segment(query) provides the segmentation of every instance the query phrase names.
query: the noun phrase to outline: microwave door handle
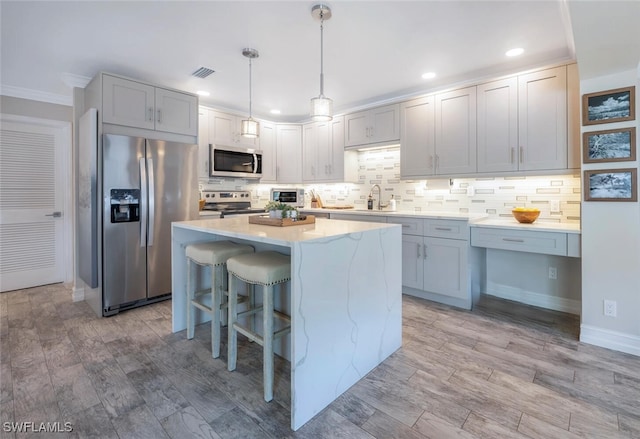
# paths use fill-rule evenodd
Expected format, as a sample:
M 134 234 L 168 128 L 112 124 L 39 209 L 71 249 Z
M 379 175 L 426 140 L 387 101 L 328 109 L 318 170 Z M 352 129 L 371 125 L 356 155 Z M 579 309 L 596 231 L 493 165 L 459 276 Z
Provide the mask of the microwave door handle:
M 256 174 L 258 170 L 258 159 L 257 154 L 254 153 L 253 156 L 253 173 Z

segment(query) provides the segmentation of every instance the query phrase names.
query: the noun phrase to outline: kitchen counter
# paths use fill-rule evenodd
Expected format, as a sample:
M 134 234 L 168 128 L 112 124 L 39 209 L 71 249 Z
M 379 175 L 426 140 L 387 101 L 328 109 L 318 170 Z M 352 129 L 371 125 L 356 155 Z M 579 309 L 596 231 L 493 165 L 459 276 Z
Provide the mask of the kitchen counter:
M 402 242 L 400 225 L 332 220 L 318 218 L 315 224 L 280 227 L 250 224 L 246 215 L 221 219 L 205 219 L 172 223 L 172 314 L 174 332 L 185 330 L 186 310 L 186 268 L 185 247 L 188 243 L 225 239 L 253 245 L 256 251 L 272 250 L 291 255 L 292 279 L 279 290 L 275 306 L 291 315 L 291 334 L 279 340 L 278 353 L 291 361 L 291 428 L 295 431 L 338 397 L 401 346 L 402 330 L 402 295 L 401 278 Z M 207 287 L 207 274 L 198 279 L 202 287 Z
M 445 212 L 418 212 L 411 210 L 400 210 L 394 211 L 384 210 L 350 209 L 335 209 L 301 208 L 300 211 L 312 214 L 338 214 L 394 217 L 392 216 L 450 220 L 468 220 L 471 227 L 486 227 L 505 228 L 538 231 L 553 231 L 580 234 L 580 222 L 547 222 L 543 220 L 538 220 L 531 224 L 524 224 L 520 223 L 514 218 L 489 218 L 487 214 L 473 213 Z
M 580 223 L 558 222 L 547 222 L 539 220 L 531 224 L 522 224 L 513 218 L 497 219 L 488 219 L 480 219 L 470 222 L 471 227 L 504 228 L 519 230 L 558 232 L 562 232 L 574 234 L 581 234 Z
M 388 210 L 348 209 L 314 208 L 301 208 L 298 210 L 312 214 L 317 213 L 330 213 L 328 214 L 334 213 L 358 215 L 387 216 L 418 217 L 417 218 L 445 219 L 474 221 L 486 218 L 488 216 L 484 214 L 479 214 L 452 212 L 417 212 L 413 210 L 398 210 L 394 211 Z

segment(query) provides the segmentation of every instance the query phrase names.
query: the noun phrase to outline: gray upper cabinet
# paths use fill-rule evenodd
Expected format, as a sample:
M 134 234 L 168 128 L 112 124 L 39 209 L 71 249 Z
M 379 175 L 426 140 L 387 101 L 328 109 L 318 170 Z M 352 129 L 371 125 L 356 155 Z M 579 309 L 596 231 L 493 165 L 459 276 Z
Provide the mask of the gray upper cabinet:
M 435 95 L 435 146 L 436 154 L 435 167 L 437 175 L 452 175 L 476 173 L 476 87 L 474 86 Z
M 344 148 L 344 116 L 336 116 L 331 121 L 310 123 L 303 126 L 303 182 L 309 183 L 318 182 L 340 182 L 345 179 L 344 164 L 345 153 Z
M 567 85 L 566 66 L 555 68 L 518 76 L 519 98 L 519 124 L 518 128 L 519 142 L 519 170 L 528 170 L 567 169 L 568 140 L 567 133 Z
M 198 124 L 198 99 L 196 95 L 171 90 L 103 73 L 102 92 L 102 122 L 105 123 L 193 136 L 197 136 Z
M 568 157 L 572 149 L 569 144 L 568 133 L 567 80 L 567 68 L 563 66 L 478 85 L 478 173 L 514 171 L 563 170 L 569 167 Z
M 517 171 L 519 160 L 518 135 L 518 81 L 516 77 L 506 79 L 483 84 L 477 86 L 477 162 L 478 172 L 494 172 Z
M 438 175 L 446 176 L 472 173 L 476 172 L 476 90 L 474 86 L 463 89 L 424 97 L 405 102 L 401 106 L 401 132 L 400 143 L 401 177 L 407 179 Z
M 421 177 L 435 175 L 435 127 L 434 104 L 434 96 L 427 96 L 402 103 L 400 107 L 400 123 L 401 127 L 400 138 L 400 169 L 402 178 Z
M 262 177 L 260 181 L 262 183 L 277 183 L 277 159 L 276 136 L 276 125 L 273 123 L 264 121 L 260 121 L 260 148 L 262 151 Z
M 393 104 L 345 115 L 345 147 L 354 147 L 372 144 L 389 144 L 399 141 L 400 136 L 399 113 L 399 104 Z
M 278 124 L 276 127 L 276 157 L 277 163 L 276 167 L 277 183 L 291 183 L 293 184 L 302 182 L 302 129 L 301 125 L 291 124 Z
M 401 177 L 407 179 L 434 176 L 452 177 L 493 173 L 521 173 L 527 171 L 560 171 L 579 167 L 579 94 L 577 90 L 577 75 L 575 64 L 537 71 L 449 92 L 426 96 L 401 103 Z

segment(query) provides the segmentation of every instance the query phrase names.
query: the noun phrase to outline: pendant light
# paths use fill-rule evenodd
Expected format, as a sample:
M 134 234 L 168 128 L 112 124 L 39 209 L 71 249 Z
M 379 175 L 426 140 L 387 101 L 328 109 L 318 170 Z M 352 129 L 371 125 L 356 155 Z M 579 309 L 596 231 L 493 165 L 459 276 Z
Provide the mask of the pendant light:
M 328 121 L 332 120 L 332 107 L 333 101 L 329 98 L 325 97 L 323 93 L 324 89 L 323 62 L 323 22 L 331 18 L 331 9 L 326 5 L 318 4 L 313 6 L 311 12 L 313 17 L 320 20 L 320 92 L 319 96 L 311 99 L 311 116 L 314 121 Z
M 246 48 L 242 52 L 243 56 L 249 58 L 249 118 L 241 121 L 241 136 L 249 138 L 255 138 L 259 137 L 259 123 L 252 118 L 252 60 L 259 57 L 259 53 L 256 49 Z

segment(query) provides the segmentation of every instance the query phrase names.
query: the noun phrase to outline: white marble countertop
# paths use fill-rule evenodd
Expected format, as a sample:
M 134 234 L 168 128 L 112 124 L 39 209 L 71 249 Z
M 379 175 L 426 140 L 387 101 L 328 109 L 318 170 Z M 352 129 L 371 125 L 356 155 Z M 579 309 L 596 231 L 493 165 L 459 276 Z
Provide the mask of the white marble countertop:
M 275 245 L 290 246 L 296 242 L 309 241 L 341 236 L 389 227 L 400 227 L 400 225 L 373 222 L 369 223 L 349 221 L 331 220 L 317 217 L 315 224 L 308 224 L 282 227 L 266 225 L 252 224 L 248 222 L 249 215 L 242 215 L 222 219 L 218 218 L 177 222 L 171 223 L 175 226 L 191 230 L 214 233 L 218 235 L 242 239 L 246 239 Z
M 505 228 L 523 230 L 540 231 L 561 232 L 579 234 L 581 233 L 580 223 L 558 222 L 547 222 L 538 220 L 531 224 L 523 224 L 514 219 L 515 218 L 493 219 L 486 218 L 471 222 L 469 226 L 474 227 Z
M 398 210 L 394 211 L 386 210 L 348 209 L 314 208 L 299 208 L 300 211 L 311 213 L 334 213 L 358 215 L 385 216 L 393 216 L 410 217 L 436 219 L 444 219 L 476 221 L 487 217 L 487 215 L 480 214 L 452 212 L 417 212 L 413 210 Z

